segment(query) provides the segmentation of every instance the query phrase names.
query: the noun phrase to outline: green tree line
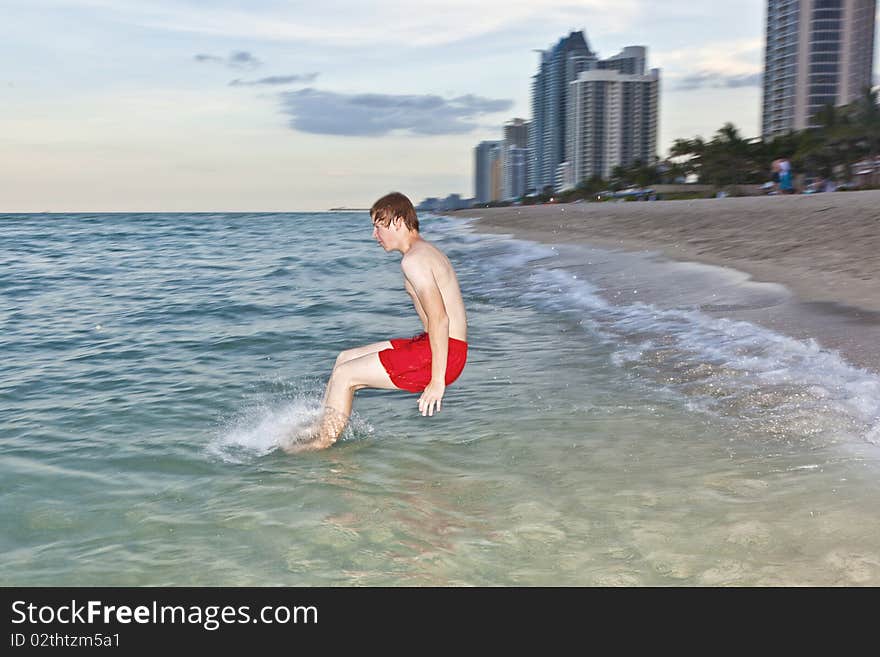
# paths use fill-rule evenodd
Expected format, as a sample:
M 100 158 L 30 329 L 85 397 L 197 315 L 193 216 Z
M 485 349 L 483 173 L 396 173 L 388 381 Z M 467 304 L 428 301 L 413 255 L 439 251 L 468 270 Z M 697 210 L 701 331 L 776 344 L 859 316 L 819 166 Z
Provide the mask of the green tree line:
M 519 199 L 525 204 L 555 200 L 565 202 L 581 198 L 588 199 L 603 191 L 616 191 L 630 186 L 647 187 L 652 185 L 675 183 L 692 174 L 702 183 L 721 188 L 734 185 L 763 184 L 771 179 L 771 161 L 784 157 L 791 161 L 795 171 L 809 178 L 833 178 L 846 183 L 851 179 L 852 165 L 863 160 L 873 161 L 880 156 L 880 110 L 877 90 L 867 90 L 852 104 L 836 107 L 829 104 L 815 116 L 815 127 L 789 133 L 770 140 L 744 138 L 732 123 L 726 123 L 708 141 L 699 136 L 689 139 L 676 139 L 667 159 L 653 163 L 637 162 L 628 167 L 614 167 L 609 180 L 597 176 L 580 182 L 575 188 L 556 194 L 549 187 L 540 194 Z
M 851 179 L 851 165 L 866 159 L 872 161 L 880 155 L 880 108 L 877 103 L 877 91 L 866 90 L 860 98 L 851 104 L 837 107 L 828 104 L 815 117 L 815 127 L 789 133 L 768 141 L 744 139 L 733 124 L 727 122 L 708 142 L 700 137 L 676 140 L 671 148 L 668 163 L 684 174 L 696 174 L 701 182 L 721 187 L 728 185 L 762 183 L 769 179 L 771 162 L 777 158 L 788 157 L 796 171 L 811 177 Z

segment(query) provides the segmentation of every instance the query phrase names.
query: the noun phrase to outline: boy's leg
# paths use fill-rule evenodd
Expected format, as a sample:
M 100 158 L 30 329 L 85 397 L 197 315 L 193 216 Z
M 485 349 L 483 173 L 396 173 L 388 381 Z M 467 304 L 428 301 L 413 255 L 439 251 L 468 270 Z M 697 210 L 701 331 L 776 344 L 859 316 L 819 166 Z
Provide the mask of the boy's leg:
M 325 391 L 323 414 L 317 427 L 317 435 L 309 443 L 292 446 L 291 451 L 299 451 L 329 448 L 336 441 L 348 422 L 351 412 L 354 393 L 362 388 L 396 389 L 380 360 L 377 351 L 347 361 L 335 366 Z
M 387 341 L 378 342 L 342 351 L 338 356 L 336 360 L 335 366 L 337 366 L 354 359 L 369 354 L 376 353 L 385 349 L 393 348 L 391 342 Z
M 338 355 L 334 365 L 333 371 L 343 364 L 366 355 L 377 353 L 382 350 L 392 348 L 391 341 L 383 341 L 365 345 L 342 351 Z M 322 404 L 325 408 L 327 405 L 327 397 L 330 390 L 330 386 L 328 382 Z

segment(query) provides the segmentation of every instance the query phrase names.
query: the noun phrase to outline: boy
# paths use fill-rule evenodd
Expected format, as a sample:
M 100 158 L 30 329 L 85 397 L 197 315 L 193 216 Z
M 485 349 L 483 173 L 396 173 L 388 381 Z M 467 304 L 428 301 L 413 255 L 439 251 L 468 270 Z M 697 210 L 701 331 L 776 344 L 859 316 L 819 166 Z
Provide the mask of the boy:
M 293 452 L 328 448 L 335 442 L 349 420 L 355 391 L 363 388 L 400 389 L 421 394 L 418 400 L 419 410 L 424 417 L 440 411 L 445 388 L 458 378 L 465 365 L 467 354 L 467 318 L 457 278 L 449 260 L 441 251 L 420 237 L 418 218 L 410 199 L 396 192 L 384 196 L 375 202 L 370 211 L 374 237 L 386 252 L 398 251 L 402 254 L 401 265 L 406 290 L 426 331 L 413 338 L 387 340 L 343 351 L 337 358 L 324 395 L 322 416 L 311 440 L 284 448 Z

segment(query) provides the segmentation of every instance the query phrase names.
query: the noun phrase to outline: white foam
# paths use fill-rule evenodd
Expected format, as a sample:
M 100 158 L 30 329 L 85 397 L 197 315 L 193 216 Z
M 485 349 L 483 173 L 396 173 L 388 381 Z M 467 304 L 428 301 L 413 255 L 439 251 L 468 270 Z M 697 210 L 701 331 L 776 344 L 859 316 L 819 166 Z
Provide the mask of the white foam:
M 711 366 L 712 387 L 734 397 L 751 395 L 788 414 L 786 421 L 804 431 L 806 416 L 813 419 L 817 425 L 839 430 L 853 429 L 871 442 L 880 443 L 880 377 L 847 363 L 838 353 L 822 348 L 814 339 L 799 340 L 747 322 L 713 317 L 698 310 L 664 309 L 641 302 L 618 305 L 609 304 L 592 285 L 573 279 L 566 270 L 538 269 L 532 276 L 533 290 L 529 296 L 533 299 L 544 296 L 546 306 L 584 312 L 590 320 L 589 328 L 616 345 L 612 360 L 617 367 L 643 363 L 646 370 L 653 368 L 659 372 L 673 366 L 693 369 L 699 366 Z M 662 377 L 665 384 L 686 392 L 691 381 L 685 376 Z M 700 403 L 704 410 L 717 410 L 718 393 Z M 650 354 L 662 350 L 671 352 L 671 356 L 651 359 Z M 780 394 L 774 388 L 788 385 L 787 394 Z M 640 340 L 635 344 L 626 342 L 635 335 Z
M 622 348 L 611 354 L 611 359 L 614 364 L 621 367 L 628 363 L 637 362 L 642 358 L 644 351 L 656 347 L 652 341 L 644 341 L 639 344 L 634 346 Z
M 680 393 L 686 405 L 707 412 L 725 414 L 771 428 L 770 432 L 783 433 L 789 431 L 812 433 L 822 430 L 857 435 L 873 444 L 880 444 L 880 377 L 846 362 L 838 353 L 825 349 L 814 340 L 798 340 L 748 322 L 714 317 L 694 308 L 662 308 L 631 296 L 628 302 L 616 297 L 613 303 L 602 296 L 599 289 L 566 269 L 550 269 L 537 261 L 558 255 L 555 248 L 500 235 L 481 235 L 475 253 L 484 275 L 481 285 L 483 292 L 529 306 L 575 314 L 580 326 L 612 348 L 611 362 L 618 367 L 632 369 L 652 384 Z

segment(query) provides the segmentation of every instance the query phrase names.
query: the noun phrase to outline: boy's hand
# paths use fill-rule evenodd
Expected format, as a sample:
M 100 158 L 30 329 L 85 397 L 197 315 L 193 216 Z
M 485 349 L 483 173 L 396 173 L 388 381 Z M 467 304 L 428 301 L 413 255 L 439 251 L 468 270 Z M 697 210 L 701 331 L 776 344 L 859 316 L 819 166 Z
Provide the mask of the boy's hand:
M 441 381 L 432 381 L 424 390 L 418 401 L 419 410 L 423 416 L 433 416 L 435 408 L 438 413 L 441 409 L 442 398 L 445 392 L 445 383 Z

